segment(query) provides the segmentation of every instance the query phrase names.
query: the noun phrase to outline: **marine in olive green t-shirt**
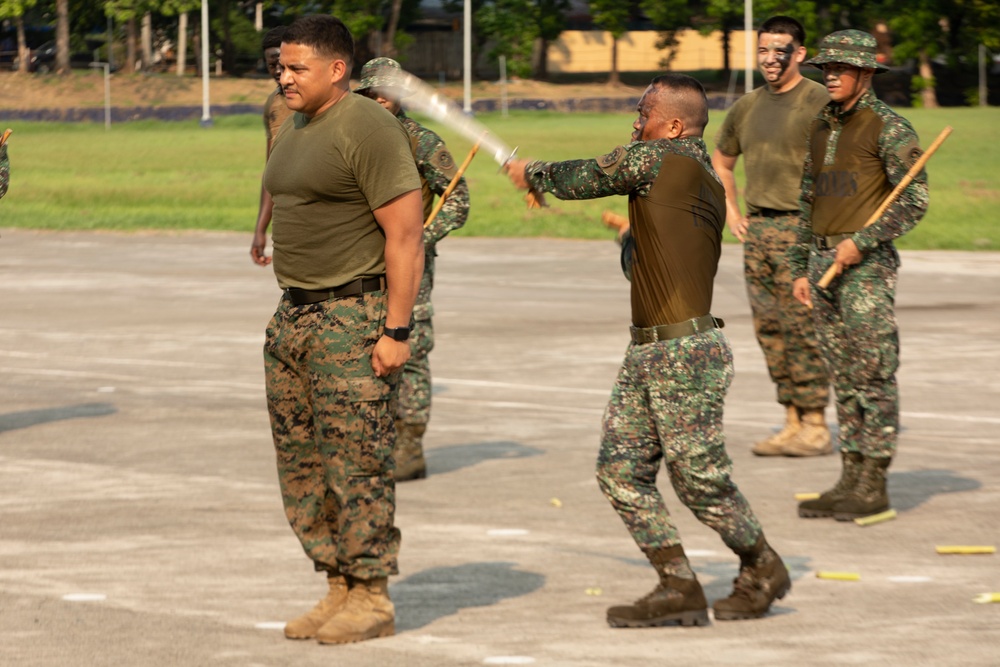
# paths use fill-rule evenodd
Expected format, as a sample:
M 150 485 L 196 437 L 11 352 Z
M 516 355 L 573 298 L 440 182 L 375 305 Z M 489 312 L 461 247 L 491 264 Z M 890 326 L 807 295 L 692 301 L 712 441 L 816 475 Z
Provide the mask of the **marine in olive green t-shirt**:
M 385 274 L 385 238 L 372 212 L 403 193 L 421 189 L 407 134 L 399 121 L 371 100 L 351 94 L 311 119 L 298 112 L 278 130 L 265 171 L 264 184 L 274 200 L 272 219 L 273 267 L 281 288 L 325 289 L 343 285 L 358 278 Z
M 822 84 L 803 78 L 792 90 L 782 93 L 774 93 L 769 86 L 763 86 L 740 98 L 729 111 L 717 136 L 716 148 L 729 157 L 744 156 L 744 169 L 746 176 L 745 198 L 750 214 L 766 209 L 785 211 L 798 211 L 803 162 L 805 158 L 809 127 L 818 112 L 829 100 L 829 96 Z

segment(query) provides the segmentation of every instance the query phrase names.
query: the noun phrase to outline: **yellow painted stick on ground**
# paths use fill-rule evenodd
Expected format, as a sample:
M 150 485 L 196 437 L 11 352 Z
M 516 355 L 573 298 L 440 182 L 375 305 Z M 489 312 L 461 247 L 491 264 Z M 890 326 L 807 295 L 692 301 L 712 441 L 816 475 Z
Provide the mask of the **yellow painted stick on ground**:
M 997 551 L 995 546 L 936 546 L 936 552 L 939 554 L 961 554 L 965 555 L 978 554 L 993 554 Z
M 860 574 L 851 572 L 816 571 L 816 578 L 831 580 L 852 581 L 857 581 L 861 579 Z
M 996 603 L 1000 602 L 1000 593 L 982 593 L 973 598 L 974 602 L 982 604 L 992 603 Z
M 821 494 L 817 492 L 801 492 L 794 495 L 795 500 L 800 501 L 811 500 L 819 498 Z
M 896 510 L 891 509 L 884 512 L 854 519 L 855 523 L 860 526 L 866 526 L 890 520 L 895 519 L 897 515 Z

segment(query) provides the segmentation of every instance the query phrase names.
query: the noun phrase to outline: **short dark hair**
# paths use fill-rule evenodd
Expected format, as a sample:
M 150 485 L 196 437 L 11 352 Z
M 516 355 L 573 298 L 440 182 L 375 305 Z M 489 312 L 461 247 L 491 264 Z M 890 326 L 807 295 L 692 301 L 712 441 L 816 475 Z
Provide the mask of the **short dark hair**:
M 329 15 L 308 15 L 296 19 L 288 28 L 282 38 L 282 42 L 305 45 L 313 48 L 319 55 L 330 58 L 340 58 L 344 60 L 349 70 L 353 67 L 354 55 L 354 41 L 349 29 L 340 19 Z
M 278 26 L 267 31 L 262 40 L 262 50 L 266 51 L 267 49 L 276 48 L 280 48 L 283 37 L 288 28 L 285 26 Z
M 708 105 L 706 92 L 702 84 L 696 79 L 690 76 L 674 72 L 669 72 L 653 78 L 650 84 L 660 94 L 670 94 L 670 102 L 674 110 L 687 126 L 698 130 L 698 135 L 702 134 L 708 123 Z
M 794 18 L 782 15 L 778 15 L 768 19 L 762 24 L 758 30 L 758 37 L 762 34 L 766 33 L 771 34 L 782 34 L 791 36 L 794 43 L 798 46 L 804 45 L 806 40 L 806 32 L 802 24 Z

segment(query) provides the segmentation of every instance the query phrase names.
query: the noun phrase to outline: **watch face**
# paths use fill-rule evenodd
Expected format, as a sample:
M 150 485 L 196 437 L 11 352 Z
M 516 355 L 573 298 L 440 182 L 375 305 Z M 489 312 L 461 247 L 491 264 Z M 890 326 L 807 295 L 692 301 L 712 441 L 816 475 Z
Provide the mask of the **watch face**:
M 407 341 L 411 330 L 407 327 L 403 327 L 389 328 L 387 327 L 383 329 L 385 335 L 397 341 Z

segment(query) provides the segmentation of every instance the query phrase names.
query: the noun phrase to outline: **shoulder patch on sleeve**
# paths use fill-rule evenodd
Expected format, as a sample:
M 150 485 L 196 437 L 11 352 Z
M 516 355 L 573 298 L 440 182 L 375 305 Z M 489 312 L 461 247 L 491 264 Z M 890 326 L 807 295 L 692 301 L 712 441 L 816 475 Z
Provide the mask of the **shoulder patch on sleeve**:
M 625 151 L 622 146 L 618 146 L 609 153 L 596 158 L 597 163 L 605 172 L 610 173 L 615 171 L 625 155 Z
M 908 168 L 910 168 L 920 159 L 924 152 L 919 146 L 911 146 L 908 153 L 905 157 L 905 162 Z
M 431 158 L 431 164 L 450 177 L 453 176 L 456 170 L 456 165 L 452 156 L 448 150 L 442 146 Z

